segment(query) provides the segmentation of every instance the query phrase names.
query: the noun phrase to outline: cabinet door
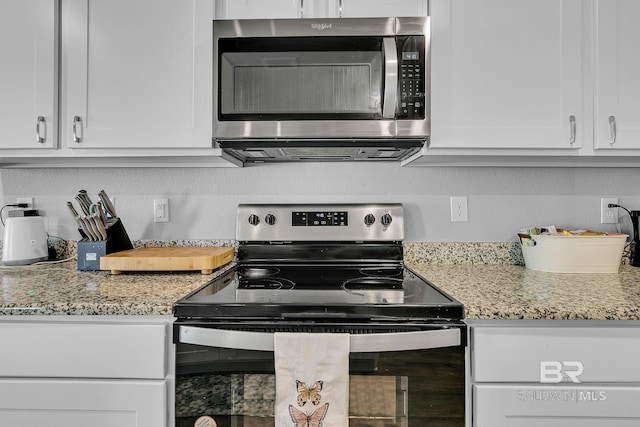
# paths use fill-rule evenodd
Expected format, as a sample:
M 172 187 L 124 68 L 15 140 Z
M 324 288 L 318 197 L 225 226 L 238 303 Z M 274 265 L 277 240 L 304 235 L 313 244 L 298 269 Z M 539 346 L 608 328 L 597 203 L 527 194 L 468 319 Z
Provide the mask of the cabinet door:
M 314 5 L 316 0 L 222 0 L 216 2 L 216 19 L 266 19 L 314 17 Z
M 640 13 L 640 3 L 636 0 L 610 0 L 606 1 L 597 1 L 596 16 L 596 80 L 596 128 L 595 149 L 613 149 L 640 148 L 640 52 L 638 48 L 640 44 L 640 27 L 636 21 Z
M 54 0 L 3 0 L 0 4 L 0 53 L 2 60 L 0 73 L 0 148 L 28 148 L 39 149 L 57 147 L 57 64 L 58 2 Z
M 427 0 L 326 0 L 325 4 L 328 10 L 319 12 L 331 17 L 367 17 L 424 16 L 428 14 Z
M 211 77 L 213 0 L 206 0 L 63 0 L 62 33 L 63 58 L 62 131 L 64 144 L 71 148 L 211 148 L 212 98 L 212 84 Z
M 430 148 L 479 148 L 576 149 L 581 146 L 589 128 L 584 110 L 583 93 L 583 51 L 582 28 L 584 2 L 580 0 L 431 0 L 432 43 L 431 56 L 432 78 L 432 132 Z
M 167 425 L 167 381 L 138 381 L 122 380 L 118 381 L 96 380 L 26 380 L 0 379 L 0 426 L 36 426 L 59 427 L 81 426 L 104 427 L 162 427 Z
M 508 385 L 484 384 L 472 386 L 473 404 L 473 427 L 631 427 L 640 425 L 640 409 L 637 403 L 640 398 L 640 388 L 634 386 L 624 387 L 603 385 L 548 387 L 527 383 Z

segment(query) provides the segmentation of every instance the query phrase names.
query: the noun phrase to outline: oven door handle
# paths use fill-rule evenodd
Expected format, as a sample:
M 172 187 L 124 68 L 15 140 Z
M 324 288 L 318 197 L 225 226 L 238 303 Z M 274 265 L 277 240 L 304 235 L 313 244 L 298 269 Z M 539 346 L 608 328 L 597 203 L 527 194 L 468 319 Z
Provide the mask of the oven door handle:
M 391 37 L 385 37 L 383 40 L 383 46 L 385 62 L 385 69 L 384 74 L 385 78 L 385 82 L 383 106 L 383 118 L 387 119 L 391 119 L 395 118 L 397 105 L 398 89 L 398 58 L 395 38 Z
M 460 328 L 455 328 L 410 332 L 363 334 L 350 334 L 350 349 L 351 353 L 399 351 L 431 349 L 437 348 L 460 346 L 462 341 Z M 266 333 L 185 326 L 180 325 L 179 330 L 179 343 L 244 350 L 274 351 L 274 333 Z

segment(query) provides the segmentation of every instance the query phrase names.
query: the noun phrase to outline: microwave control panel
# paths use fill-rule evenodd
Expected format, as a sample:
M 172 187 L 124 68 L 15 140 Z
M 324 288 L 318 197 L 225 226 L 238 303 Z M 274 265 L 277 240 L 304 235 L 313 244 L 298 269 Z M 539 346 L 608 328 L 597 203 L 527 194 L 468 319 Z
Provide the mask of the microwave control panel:
M 397 118 L 410 120 L 425 119 L 425 40 L 424 36 L 398 36 L 397 39 L 399 66 L 399 80 L 398 78 L 399 92 Z

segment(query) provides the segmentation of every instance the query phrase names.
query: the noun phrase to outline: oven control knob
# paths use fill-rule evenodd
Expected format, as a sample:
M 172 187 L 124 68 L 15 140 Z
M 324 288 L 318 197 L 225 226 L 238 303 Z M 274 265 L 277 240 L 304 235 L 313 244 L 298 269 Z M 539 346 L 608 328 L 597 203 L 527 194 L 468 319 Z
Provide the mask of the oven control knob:
M 276 221 L 276 219 L 275 215 L 271 214 L 267 214 L 265 218 L 265 222 L 269 225 L 274 225 Z
M 254 214 L 251 214 L 248 219 L 248 221 L 250 224 L 255 226 L 259 224 L 260 223 L 260 219 L 258 215 Z
M 389 214 L 384 214 L 383 216 L 382 214 L 381 221 L 382 225 L 386 227 L 387 226 L 392 222 L 392 216 Z
M 375 223 L 375 216 L 372 214 L 367 214 L 364 219 L 364 222 L 367 227 L 369 227 Z

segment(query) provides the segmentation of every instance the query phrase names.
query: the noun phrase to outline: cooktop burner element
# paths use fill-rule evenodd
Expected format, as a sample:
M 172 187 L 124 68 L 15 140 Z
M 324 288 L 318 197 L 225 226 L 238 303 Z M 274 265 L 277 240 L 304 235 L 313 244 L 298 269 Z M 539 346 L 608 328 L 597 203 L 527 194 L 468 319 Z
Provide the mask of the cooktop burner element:
M 374 319 L 411 319 L 425 321 L 432 319 L 461 319 L 464 313 L 462 305 L 404 266 L 403 259 L 404 218 L 402 205 L 397 204 L 343 205 L 240 205 L 238 209 L 237 228 L 238 250 L 236 267 L 177 302 L 174 307 L 175 317 L 187 319 L 209 319 L 232 318 L 273 320 L 294 319 L 321 321 L 336 318 L 370 321 Z

